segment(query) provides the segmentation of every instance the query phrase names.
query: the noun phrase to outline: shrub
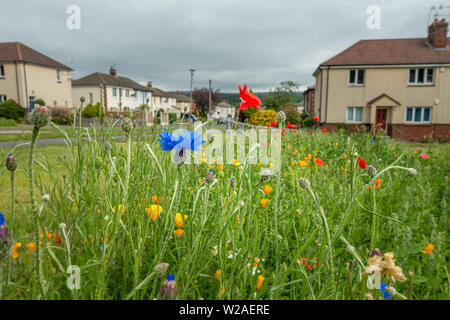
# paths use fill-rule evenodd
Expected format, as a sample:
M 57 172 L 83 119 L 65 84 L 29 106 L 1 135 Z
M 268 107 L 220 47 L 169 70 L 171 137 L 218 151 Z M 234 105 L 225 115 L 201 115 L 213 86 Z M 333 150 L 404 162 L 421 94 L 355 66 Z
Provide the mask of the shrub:
M 17 123 L 12 119 L 10 119 L 0 118 L 0 127 L 13 127 L 17 126 Z
M 68 125 L 73 123 L 73 113 L 71 109 L 67 107 L 51 107 L 49 108 L 51 112 L 52 120 L 54 123 L 64 125 Z
M 45 101 L 41 98 L 39 98 L 35 100 L 34 103 L 40 106 L 44 106 L 46 105 Z
M 289 124 L 293 124 L 298 126 L 302 124 L 302 117 L 300 113 L 292 106 L 288 106 L 281 109 L 285 112 L 286 116 L 286 123 L 289 122 L 291 123 Z
M 302 123 L 302 127 L 305 128 L 313 128 L 316 124 L 316 123 L 312 117 L 307 117 L 303 119 Z
M 16 120 L 23 119 L 25 115 L 25 109 L 14 101 L 14 100 L 10 99 L 0 103 L 0 117 L 2 117 L 8 119 L 12 119 Z
M 260 126 L 269 126 L 272 121 L 276 121 L 276 117 L 277 113 L 275 110 L 262 110 L 255 113 L 250 117 L 249 122 L 250 124 Z
M 90 103 L 86 106 L 82 112 L 82 116 L 88 118 L 92 118 L 101 116 L 100 115 L 101 110 L 102 112 L 102 107 L 100 103 L 98 101 L 98 103 L 94 105 Z
M 175 113 L 169 113 L 169 123 L 173 123 L 177 121 L 177 114 Z

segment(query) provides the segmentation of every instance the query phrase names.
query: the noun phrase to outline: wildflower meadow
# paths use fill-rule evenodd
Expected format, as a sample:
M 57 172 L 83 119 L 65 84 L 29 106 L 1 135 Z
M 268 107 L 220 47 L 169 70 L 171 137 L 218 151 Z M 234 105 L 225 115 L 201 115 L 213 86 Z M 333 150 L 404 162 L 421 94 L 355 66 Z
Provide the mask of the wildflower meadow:
M 0 170 L 1 196 L 0 235 L 0 295 L 2 299 L 190 299 L 294 300 L 313 299 L 365 300 L 370 299 L 448 299 L 448 181 L 450 148 L 446 145 L 411 145 L 395 142 L 381 135 L 374 136 L 364 133 L 327 132 L 319 127 L 307 128 L 287 127 L 282 115 L 267 130 L 268 145 L 277 144 L 280 152 L 279 163 L 272 162 L 270 148 L 267 164 L 249 161 L 249 156 L 254 145 L 245 139 L 244 157 L 240 160 L 234 153 L 232 163 L 219 163 L 215 148 L 210 162 L 204 153 L 213 142 L 207 135 L 195 132 L 195 125 L 178 122 L 175 127 L 184 133 L 174 133 L 174 127 L 154 127 L 150 137 L 130 118 L 123 118 L 104 127 L 85 129 L 75 123 L 69 134 L 52 122 L 44 106 L 32 111 L 30 121 L 34 126 L 31 144 L 10 150 L 1 150 L 5 164 Z M 51 125 L 66 135 L 65 145 L 58 148 L 35 147 L 40 128 Z M 113 141 L 111 132 L 116 126 L 123 129 L 126 141 Z M 223 145 L 230 144 L 236 150 L 242 145 L 224 135 Z M 199 163 L 185 161 L 195 154 L 201 159 Z M 255 107 L 256 100 L 248 102 L 245 107 Z M 249 129 L 236 128 L 232 131 L 245 133 Z M 201 129 L 206 133 L 208 122 Z

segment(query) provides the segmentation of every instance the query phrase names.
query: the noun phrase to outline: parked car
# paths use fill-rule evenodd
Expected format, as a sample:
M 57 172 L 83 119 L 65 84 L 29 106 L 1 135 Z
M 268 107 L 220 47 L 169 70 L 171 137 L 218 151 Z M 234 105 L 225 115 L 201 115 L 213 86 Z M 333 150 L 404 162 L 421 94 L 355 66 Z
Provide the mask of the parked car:
M 195 115 L 186 113 L 181 113 L 180 115 L 180 119 L 190 119 L 194 122 L 200 121 L 199 120 Z

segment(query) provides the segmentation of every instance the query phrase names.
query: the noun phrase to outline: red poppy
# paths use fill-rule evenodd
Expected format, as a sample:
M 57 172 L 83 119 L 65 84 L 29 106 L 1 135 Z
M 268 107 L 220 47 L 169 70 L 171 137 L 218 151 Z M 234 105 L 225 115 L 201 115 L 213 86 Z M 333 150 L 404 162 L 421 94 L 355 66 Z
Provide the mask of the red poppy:
M 315 157 L 314 162 L 316 165 L 321 165 L 321 166 L 325 165 L 325 162 L 320 158 L 316 158 Z
M 291 129 L 297 130 L 299 128 L 295 125 L 289 123 L 291 122 L 287 122 L 286 128 Z
M 242 101 L 240 105 L 240 110 L 246 110 L 252 107 L 253 108 L 257 108 L 258 110 L 262 109 L 260 107 L 261 101 L 257 96 L 252 93 L 248 91 L 247 86 L 245 83 L 243 90 L 240 84 L 238 87 L 240 92 L 239 95 Z
M 361 169 L 365 169 L 367 167 L 366 162 L 366 161 L 359 157 L 358 156 L 357 163 L 360 167 Z
M 327 128 L 323 127 L 321 130 L 323 133 L 327 131 Z
M 310 130 L 309 129 L 308 133 L 311 134 L 314 132 Z
M 314 116 L 313 119 L 314 121 L 318 122 L 321 120 L 316 116 Z
M 274 127 L 278 126 L 277 125 L 277 122 L 275 121 L 270 122 L 270 125 L 268 126 L 269 128 Z

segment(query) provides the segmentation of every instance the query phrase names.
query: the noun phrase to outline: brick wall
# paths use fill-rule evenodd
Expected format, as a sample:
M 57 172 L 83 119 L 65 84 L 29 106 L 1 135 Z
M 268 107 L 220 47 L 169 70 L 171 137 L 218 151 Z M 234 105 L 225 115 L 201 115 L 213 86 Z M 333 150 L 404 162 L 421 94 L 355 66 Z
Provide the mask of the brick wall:
M 395 139 L 403 141 L 423 142 L 431 135 L 433 140 L 450 142 L 450 124 L 424 124 L 420 125 L 410 124 L 388 124 L 388 133 Z M 337 131 L 338 126 L 344 126 L 347 132 L 358 132 L 363 126 L 367 130 L 371 129 L 371 124 L 347 124 L 327 123 L 323 125 L 330 132 Z

